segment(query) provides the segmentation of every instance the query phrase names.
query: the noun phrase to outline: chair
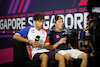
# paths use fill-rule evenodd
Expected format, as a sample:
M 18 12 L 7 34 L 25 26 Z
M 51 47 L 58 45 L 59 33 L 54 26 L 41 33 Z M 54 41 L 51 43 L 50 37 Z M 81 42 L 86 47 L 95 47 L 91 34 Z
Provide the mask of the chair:
M 15 41 L 13 45 L 14 49 L 14 67 L 22 67 L 20 66 L 27 67 L 40 67 L 41 61 L 33 61 L 29 59 L 28 54 L 26 47 L 26 43 L 21 42 L 14 40 Z M 48 60 L 48 67 L 58 67 L 58 61 L 54 60 L 50 60 L 49 62 Z
M 78 36 L 77 31 L 73 31 L 75 32 L 72 32 L 69 38 L 70 39 L 71 45 L 74 49 L 78 49 Z

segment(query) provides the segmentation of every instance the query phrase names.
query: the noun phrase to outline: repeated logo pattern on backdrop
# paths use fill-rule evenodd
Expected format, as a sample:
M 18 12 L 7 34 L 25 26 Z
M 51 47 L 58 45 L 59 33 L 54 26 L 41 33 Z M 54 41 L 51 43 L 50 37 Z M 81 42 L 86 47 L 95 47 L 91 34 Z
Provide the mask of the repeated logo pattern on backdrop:
M 7 1 L 3 0 L 0 0 L 0 33 L 14 33 L 21 29 L 25 28 L 28 25 L 34 25 L 34 23 L 33 18 L 34 14 L 39 13 L 41 13 L 45 15 L 45 22 L 43 26 L 43 28 L 47 29 L 48 30 L 52 28 L 53 24 L 53 17 L 54 19 L 55 15 L 57 15 L 61 16 L 64 20 L 64 28 L 75 29 L 79 29 L 77 30 L 85 28 L 87 25 L 86 21 L 88 13 L 87 10 L 87 6 L 86 8 L 88 0 L 61 0 L 63 1 L 59 0 L 54 0 L 56 1 L 50 0 L 51 1 L 44 0 L 40 1 L 42 0 L 5 0 Z

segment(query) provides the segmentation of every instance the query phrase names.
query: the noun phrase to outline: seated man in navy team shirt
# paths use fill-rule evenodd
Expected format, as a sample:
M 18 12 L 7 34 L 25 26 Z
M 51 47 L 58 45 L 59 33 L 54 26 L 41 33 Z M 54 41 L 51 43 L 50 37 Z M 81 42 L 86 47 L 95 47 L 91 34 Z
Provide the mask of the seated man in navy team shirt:
M 90 34 L 90 31 L 89 31 L 90 27 L 92 27 L 94 23 L 94 22 L 92 22 L 90 24 L 91 18 L 89 18 L 87 19 L 87 27 L 85 28 L 80 32 L 80 38 L 78 42 L 78 46 L 80 50 L 84 51 L 85 52 L 89 53 L 90 52 L 90 56 L 94 56 L 93 53 L 92 53 L 93 51 L 92 50 L 93 50 L 93 47 L 92 44 L 93 44 L 93 36 Z M 91 51 L 92 51 L 92 52 Z
M 82 61 L 80 67 L 86 67 L 87 65 L 87 60 L 88 62 L 87 58 L 87 54 L 79 50 L 75 49 L 73 49 L 73 46 L 72 48 L 69 38 L 68 40 L 68 35 L 67 38 L 62 36 L 63 22 L 63 21 L 62 17 L 58 16 L 55 16 L 55 22 L 54 23 L 55 29 L 51 31 L 49 35 L 50 37 L 50 43 L 53 44 L 60 44 L 57 46 L 56 47 L 55 51 L 58 51 L 56 52 L 64 56 L 66 60 L 68 60 L 72 58 L 76 59 L 80 58 L 78 59 L 82 59 Z M 62 40 L 62 44 L 61 42 Z M 68 49 L 69 48 L 71 49 Z
M 57 53 L 53 52 L 55 51 L 49 51 L 53 49 L 52 48 L 56 46 L 58 44 L 52 45 L 50 45 L 50 42 L 48 38 L 48 34 L 46 30 L 42 28 L 43 26 L 44 19 L 44 15 L 39 13 L 35 15 L 34 16 L 34 21 L 35 25 L 33 26 L 29 26 L 19 31 L 15 34 L 14 33 L 13 39 L 15 39 L 21 42 L 25 42 L 29 44 L 26 45 L 29 56 L 30 59 L 34 61 L 35 60 L 41 60 L 41 67 L 48 67 L 47 63 L 48 65 L 48 60 L 54 60 L 54 59 L 58 61 L 59 63 L 59 65 L 57 66 L 61 67 L 65 67 L 65 60 L 64 58 L 61 54 Z

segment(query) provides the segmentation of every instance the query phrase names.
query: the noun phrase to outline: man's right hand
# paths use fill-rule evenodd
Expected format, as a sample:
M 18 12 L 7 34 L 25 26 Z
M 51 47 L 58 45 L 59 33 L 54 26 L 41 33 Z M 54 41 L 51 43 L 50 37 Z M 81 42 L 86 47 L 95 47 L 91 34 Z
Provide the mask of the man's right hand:
M 66 43 L 66 38 L 61 38 L 58 42 L 58 44 L 61 44 Z
M 31 45 L 34 47 L 40 47 L 40 43 L 39 43 L 36 41 L 30 40 L 29 43 Z

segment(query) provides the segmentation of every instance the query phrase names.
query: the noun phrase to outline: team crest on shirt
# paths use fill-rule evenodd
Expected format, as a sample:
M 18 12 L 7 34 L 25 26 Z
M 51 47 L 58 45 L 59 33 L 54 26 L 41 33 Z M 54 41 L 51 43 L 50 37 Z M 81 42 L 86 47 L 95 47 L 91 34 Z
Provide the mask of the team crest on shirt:
M 59 38 L 61 37 L 58 35 L 56 35 L 57 40 Z
M 35 32 L 33 28 L 32 33 L 36 33 Z

